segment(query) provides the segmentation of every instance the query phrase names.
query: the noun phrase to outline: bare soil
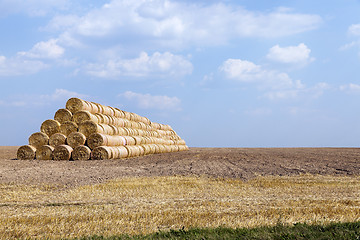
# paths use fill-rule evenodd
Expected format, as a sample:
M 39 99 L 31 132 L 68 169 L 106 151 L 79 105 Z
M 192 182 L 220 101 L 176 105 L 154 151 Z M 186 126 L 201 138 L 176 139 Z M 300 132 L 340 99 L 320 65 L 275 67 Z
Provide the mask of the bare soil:
M 203 176 L 227 178 L 236 178 L 248 180 L 257 176 L 266 176 L 270 175 L 285 176 L 304 174 L 337 175 L 341 176 L 348 175 L 360 175 L 360 148 L 192 148 L 188 151 L 160 154 L 117 160 L 87 161 L 47 161 L 33 160 L 29 161 L 16 159 L 17 146 L 0 146 L 0 183 L 27 184 L 53 184 L 68 187 L 100 183 L 110 179 L 126 177 L 147 176 L 168 176 L 172 175 L 191 176 Z

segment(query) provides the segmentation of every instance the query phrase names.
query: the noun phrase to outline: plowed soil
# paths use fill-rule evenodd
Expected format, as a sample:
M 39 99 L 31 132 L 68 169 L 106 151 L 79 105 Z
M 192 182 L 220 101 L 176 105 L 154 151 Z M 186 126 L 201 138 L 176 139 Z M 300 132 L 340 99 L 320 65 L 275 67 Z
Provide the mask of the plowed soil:
M 8 147 L 0 146 L 0 183 L 27 184 L 48 184 L 63 185 L 67 187 L 100 183 L 110 179 L 126 177 L 143 176 L 168 176 L 172 175 L 191 176 L 205 176 L 227 178 L 236 178 L 247 180 L 257 176 L 276 175 L 280 176 L 305 174 L 336 175 L 360 175 L 360 148 L 192 148 L 188 151 L 152 155 L 118 160 L 86 161 L 62 161 L 16 160 L 16 152 L 18 147 L 14 146 Z

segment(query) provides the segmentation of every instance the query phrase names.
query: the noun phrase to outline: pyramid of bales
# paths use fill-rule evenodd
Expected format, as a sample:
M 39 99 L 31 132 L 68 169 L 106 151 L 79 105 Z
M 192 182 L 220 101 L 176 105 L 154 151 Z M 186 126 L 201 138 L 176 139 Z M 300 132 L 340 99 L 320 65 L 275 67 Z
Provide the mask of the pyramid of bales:
M 114 107 L 106 106 L 96 103 L 87 101 L 77 98 L 70 98 L 66 103 L 66 108 L 60 109 L 56 112 L 53 119 L 46 120 L 41 124 L 40 131 L 32 134 L 29 138 L 29 144 L 19 147 L 17 154 L 17 158 L 23 160 L 30 160 L 34 159 L 43 160 L 89 160 L 118 159 L 153 154 L 188 150 L 185 141 L 179 137 L 175 131 L 168 125 L 153 122 L 146 118 L 134 113 L 124 111 Z

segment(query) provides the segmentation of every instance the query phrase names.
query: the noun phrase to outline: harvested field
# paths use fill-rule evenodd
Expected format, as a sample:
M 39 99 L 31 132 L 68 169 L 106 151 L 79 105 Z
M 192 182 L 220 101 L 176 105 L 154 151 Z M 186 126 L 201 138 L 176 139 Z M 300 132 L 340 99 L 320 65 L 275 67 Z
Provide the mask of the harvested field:
M 17 147 L 2 147 L 0 149 L 0 183 L 43 184 L 57 184 L 69 186 L 85 185 L 103 182 L 112 179 L 126 177 L 140 177 L 177 175 L 184 176 L 203 176 L 227 178 L 238 178 L 242 180 L 248 180 L 260 176 L 294 176 L 307 173 L 312 174 L 341 176 L 360 175 L 360 149 L 356 148 L 192 148 L 188 151 L 158 154 L 119 160 L 69 161 L 55 162 L 57 161 L 15 160 Z
M 0 239 L 37 238 L 69 238 L 94 235 L 144 234 L 162 230 L 196 227 L 251 227 L 281 223 L 290 224 L 301 222 L 323 224 L 334 222 L 360 221 L 360 150 L 347 148 L 288 148 L 284 149 L 198 148 L 192 148 L 188 151 L 161 154 L 117 160 L 67 161 L 37 160 L 15 160 L 17 147 L 0 147 Z

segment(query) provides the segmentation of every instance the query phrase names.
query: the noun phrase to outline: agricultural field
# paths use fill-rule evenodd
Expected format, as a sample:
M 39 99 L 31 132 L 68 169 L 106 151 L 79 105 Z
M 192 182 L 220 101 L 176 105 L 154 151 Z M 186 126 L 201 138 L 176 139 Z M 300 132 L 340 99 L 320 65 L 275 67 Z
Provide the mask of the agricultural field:
M 15 160 L 17 147 L 0 147 L 0 239 L 35 238 L 67 239 L 98 235 L 104 237 L 125 234 L 133 235 L 146 234 L 174 229 L 215 228 L 221 227 L 234 229 L 264 226 L 291 225 L 300 223 L 325 225 L 332 223 L 360 221 L 360 149 L 348 148 L 192 148 L 188 151 L 159 154 L 118 160 L 78 161 L 61 161 Z

